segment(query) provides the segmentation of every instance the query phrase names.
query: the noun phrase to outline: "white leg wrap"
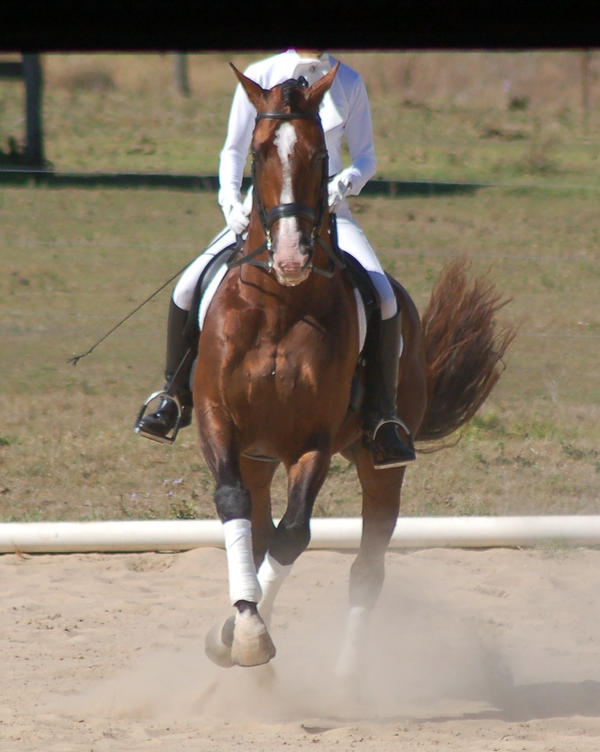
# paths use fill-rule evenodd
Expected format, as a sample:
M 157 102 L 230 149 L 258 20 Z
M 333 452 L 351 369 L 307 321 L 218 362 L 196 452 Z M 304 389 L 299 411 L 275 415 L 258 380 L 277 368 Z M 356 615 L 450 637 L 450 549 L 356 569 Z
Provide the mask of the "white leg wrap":
M 293 565 L 283 565 L 278 562 L 267 552 L 267 553 L 259 569 L 258 578 L 262 592 L 262 598 L 259 604 L 259 611 L 266 624 L 269 624 L 275 599 L 282 584 L 291 571 Z
M 359 657 L 367 637 L 370 612 L 365 607 L 359 606 L 352 606 L 349 611 L 346 624 L 346 630 L 343 638 L 336 668 L 336 674 L 339 676 L 350 676 L 356 673 L 359 667 Z
M 261 596 L 261 589 L 259 584 L 253 559 L 251 525 L 250 521 L 245 519 L 233 519 L 223 524 L 225 546 L 227 557 L 229 580 L 229 589 L 230 599 L 232 604 L 242 600 L 258 603 Z

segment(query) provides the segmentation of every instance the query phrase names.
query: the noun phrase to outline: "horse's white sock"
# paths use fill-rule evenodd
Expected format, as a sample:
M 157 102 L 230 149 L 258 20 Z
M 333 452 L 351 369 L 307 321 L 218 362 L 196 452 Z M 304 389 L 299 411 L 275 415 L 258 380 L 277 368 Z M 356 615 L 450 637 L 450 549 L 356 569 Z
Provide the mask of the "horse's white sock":
M 259 604 L 259 611 L 264 621 L 269 624 L 275 598 L 283 582 L 289 574 L 293 565 L 283 565 L 278 562 L 267 552 L 258 572 L 258 578 L 262 592 L 262 598 Z
M 240 600 L 258 603 L 261 596 L 261 589 L 259 584 L 253 559 L 251 525 L 250 521 L 245 519 L 234 519 L 223 523 L 224 538 L 226 551 L 229 577 L 229 592 L 232 605 Z
M 336 668 L 336 674 L 343 677 L 352 675 L 359 669 L 359 657 L 364 647 L 364 642 L 367 635 L 369 619 L 370 613 L 368 609 L 362 606 L 352 606 L 349 610 L 346 625 L 345 633 L 342 640 Z

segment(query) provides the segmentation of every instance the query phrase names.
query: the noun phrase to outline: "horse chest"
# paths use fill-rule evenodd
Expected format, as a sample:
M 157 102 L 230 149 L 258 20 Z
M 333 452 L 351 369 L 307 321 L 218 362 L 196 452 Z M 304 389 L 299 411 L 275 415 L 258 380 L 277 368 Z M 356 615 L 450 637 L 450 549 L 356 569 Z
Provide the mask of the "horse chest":
M 328 287 L 324 292 L 318 285 L 319 281 L 311 280 L 311 286 L 289 290 L 282 289 L 263 274 L 256 275 L 255 284 L 249 285 L 251 271 L 244 269 L 244 280 L 232 278 L 226 305 L 218 316 L 208 317 L 201 339 L 214 332 L 218 346 L 207 353 L 212 378 L 208 376 L 206 382 L 208 391 L 229 410 L 237 425 L 256 425 L 250 415 L 261 415 L 261 425 L 295 422 L 313 413 L 315 404 L 319 404 L 319 413 L 332 422 L 345 413 L 349 402 L 351 381 L 357 354 L 348 344 L 346 301 Z
M 313 389 L 320 368 L 320 364 L 324 364 L 324 358 L 315 357 L 314 352 L 308 358 L 302 348 L 296 347 L 293 340 L 285 339 L 279 342 L 267 342 L 260 344 L 253 350 L 247 353 L 243 365 L 243 371 L 247 380 L 249 393 L 255 394 L 265 392 L 285 394 L 301 389 Z
M 264 398 L 272 403 L 285 402 L 293 396 L 296 400 L 303 393 L 314 397 L 320 382 L 326 381 L 331 367 L 330 357 L 333 345 L 329 337 L 313 322 L 299 321 L 274 333 L 257 332 L 252 346 L 247 349 L 235 372 L 234 379 L 249 402 Z

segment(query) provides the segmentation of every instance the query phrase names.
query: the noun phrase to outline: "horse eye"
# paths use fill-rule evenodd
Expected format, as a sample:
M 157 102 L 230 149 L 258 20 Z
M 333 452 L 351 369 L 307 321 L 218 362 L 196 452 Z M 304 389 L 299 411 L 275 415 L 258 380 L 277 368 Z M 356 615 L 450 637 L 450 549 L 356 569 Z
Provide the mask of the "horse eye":
M 297 83 L 300 88 L 308 88 L 308 83 L 307 79 L 303 76 L 301 76 L 297 79 Z

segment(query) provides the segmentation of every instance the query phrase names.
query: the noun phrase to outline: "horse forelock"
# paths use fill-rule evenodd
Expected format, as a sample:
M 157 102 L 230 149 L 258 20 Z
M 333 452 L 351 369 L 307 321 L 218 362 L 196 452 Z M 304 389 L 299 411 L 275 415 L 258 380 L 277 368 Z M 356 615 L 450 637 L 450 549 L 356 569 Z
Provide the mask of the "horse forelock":
M 301 104 L 305 102 L 305 98 L 303 92 L 305 88 L 301 83 L 299 79 L 288 79 L 281 84 L 281 88 L 282 104 L 291 108 L 296 108 Z
M 275 86 L 269 91 L 267 100 L 264 105 L 266 111 L 289 113 L 303 113 L 310 117 L 316 115 L 316 111 L 312 105 L 311 99 L 305 94 L 308 90 L 306 81 L 301 76 L 300 79 L 288 79 Z

